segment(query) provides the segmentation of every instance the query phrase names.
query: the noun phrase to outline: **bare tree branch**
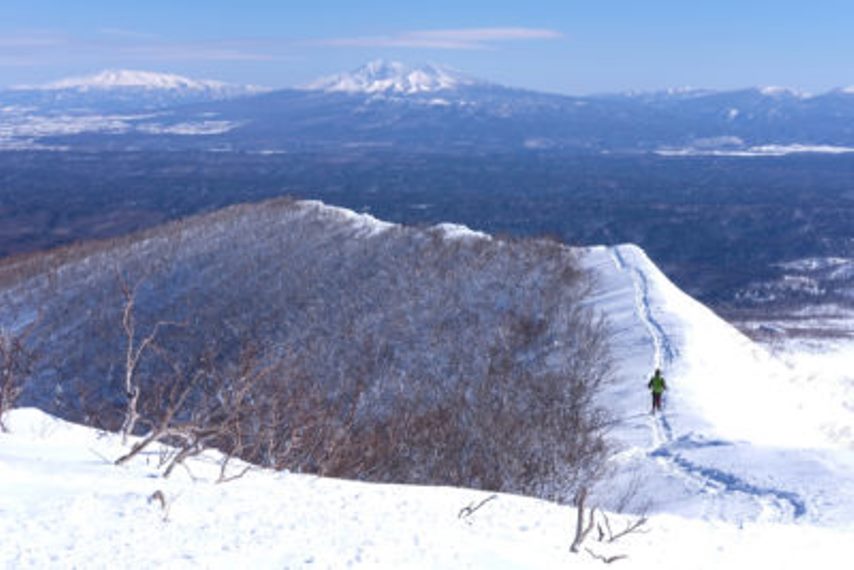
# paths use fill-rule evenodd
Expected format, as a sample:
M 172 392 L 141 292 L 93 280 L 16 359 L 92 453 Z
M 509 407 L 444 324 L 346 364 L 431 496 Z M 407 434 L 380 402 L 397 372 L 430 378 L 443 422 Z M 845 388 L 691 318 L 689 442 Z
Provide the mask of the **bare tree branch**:
M 40 320 L 40 315 L 20 331 L 13 332 L 9 330 L 0 329 L 0 431 L 5 432 L 9 430 L 3 421 L 7 412 L 14 407 L 23 390 L 31 372 L 36 356 L 35 352 L 27 347 L 25 341 L 35 328 Z
M 610 564 L 619 560 L 626 559 L 628 555 L 621 554 L 607 557 L 596 553 L 589 548 L 585 548 L 586 552 L 596 559 L 600 560 L 606 564 Z
M 474 503 L 470 503 L 470 504 L 462 508 L 458 514 L 458 518 L 467 518 L 481 508 L 491 501 L 497 499 L 498 497 L 495 493 L 485 498 L 475 505 Z
M 182 326 L 181 323 L 163 320 L 155 323 L 148 334 L 141 339 L 137 341 L 135 313 L 137 294 L 141 281 L 137 281 L 134 285 L 130 285 L 120 271 L 116 269 L 117 278 L 124 301 L 122 316 L 122 327 L 125 338 L 124 388 L 127 401 L 125 411 L 125 417 L 121 427 L 122 443 L 126 444 L 129 436 L 133 434 L 140 415 L 138 410 L 141 393 L 141 388 L 137 376 L 137 371 L 141 360 L 146 353 L 155 343 L 161 328 L 168 326 Z
M 585 507 L 588 491 L 586 487 L 582 487 L 576 497 L 575 505 L 577 510 L 577 516 L 574 540 L 570 547 L 571 552 L 577 553 L 581 545 L 592 530 L 594 526 L 595 518 L 595 507 L 591 508 L 589 514 L 589 520 L 586 527 L 584 523 Z

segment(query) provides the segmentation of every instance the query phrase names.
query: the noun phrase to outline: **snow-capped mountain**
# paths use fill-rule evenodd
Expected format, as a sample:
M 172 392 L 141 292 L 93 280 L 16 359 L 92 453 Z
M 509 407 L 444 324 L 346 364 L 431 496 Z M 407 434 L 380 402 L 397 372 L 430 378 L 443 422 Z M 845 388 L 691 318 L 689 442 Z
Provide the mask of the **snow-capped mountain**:
M 464 86 L 470 86 L 479 82 L 457 71 L 444 67 L 430 64 L 419 66 L 412 66 L 393 61 L 375 60 L 351 72 L 325 77 L 304 86 L 305 90 L 316 90 L 333 93 L 335 92 L 373 94 L 389 94 L 406 95 L 454 90 Z
M 189 91 L 217 93 L 227 96 L 258 93 L 268 91 L 268 89 L 252 85 L 238 85 L 212 80 L 196 80 L 175 74 L 146 71 L 119 69 L 121 70 L 106 70 L 90 75 L 70 77 L 40 85 L 18 86 L 11 88 L 16 91 L 52 91 L 73 90 L 82 92 L 91 91 L 105 91 L 119 89 L 139 89 L 153 91 Z
M 266 89 L 252 85 L 239 85 L 209 80 L 197 80 L 173 74 L 131 70 L 106 70 L 95 74 L 66 78 L 40 85 L 21 85 L 0 91 L 0 107 L 15 115 L 24 114 L 31 117 L 53 116 L 65 114 L 82 115 L 102 115 L 119 112 L 149 111 L 182 105 L 218 101 L 264 93 Z
M 201 90 L 222 88 L 225 84 L 221 82 L 209 81 L 199 81 L 173 74 L 159 73 L 145 71 L 125 70 L 105 70 L 96 74 L 66 78 L 41 85 L 23 86 L 16 87 L 17 90 L 59 90 L 72 89 L 84 91 L 89 90 L 102 90 L 118 88 L 167 89 L 171 90 L 180 89 Z

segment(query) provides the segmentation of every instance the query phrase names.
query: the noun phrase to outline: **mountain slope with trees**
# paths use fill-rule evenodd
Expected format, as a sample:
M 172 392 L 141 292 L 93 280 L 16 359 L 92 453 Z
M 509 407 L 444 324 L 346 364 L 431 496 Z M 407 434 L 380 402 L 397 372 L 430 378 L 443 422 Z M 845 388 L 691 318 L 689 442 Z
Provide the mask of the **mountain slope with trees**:
M 571 249 L 553 241 L 496 239 L 448 224 L 421 229 L 389 224 L 317 203 L 279 200 L 238 206 L 111 241 L 93 242 L 6 261 L 0 269 L 0 297 L 7 331 L 33 323 L 28 341 L 38 356 L 19 401 L 93 425 L 181 440 L 191 452 L 204 443 L 264 465 L 336 476 L 383 481 L 461 485 L 570 500 L 579 487 L 600 476 L 610 452 L 605 436 L 610 423 L 596 396 L 611 377 L 606 326 L 584 301 L 591 285 Z

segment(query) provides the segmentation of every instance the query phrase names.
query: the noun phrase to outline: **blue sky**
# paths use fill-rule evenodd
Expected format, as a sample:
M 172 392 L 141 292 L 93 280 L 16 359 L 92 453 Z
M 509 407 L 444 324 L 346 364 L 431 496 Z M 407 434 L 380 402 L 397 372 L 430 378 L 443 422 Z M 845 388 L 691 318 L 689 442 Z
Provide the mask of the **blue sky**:
M 813 92 L 854 84 L 854 2 L 839 0 L 786 1 L 744 0 L 689 1 L 681 0 L 492 1 L 312 0 L 303 2 L 263 0 L 1 0 L 0 5 L 0 85 L 34 83 L 111 68 L 144 69 L 277 87 L 297 85 L 327 74 L 352 69 L 369 60 L 380 58 L 414 63 L 429 62 L 449 65 L 475 76 L 516 86 L 563 93 L 586 93 L 691 86 L 723 89 L 757 85 L 781 85 Z

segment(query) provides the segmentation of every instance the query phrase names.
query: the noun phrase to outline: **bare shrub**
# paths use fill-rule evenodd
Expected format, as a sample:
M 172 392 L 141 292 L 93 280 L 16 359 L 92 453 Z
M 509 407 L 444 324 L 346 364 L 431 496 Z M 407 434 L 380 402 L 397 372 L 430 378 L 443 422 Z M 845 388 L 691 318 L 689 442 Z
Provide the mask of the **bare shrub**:
M 36 357 L 35 352 L 27 346 L 26 340 L 34 328 L 37 321 L 33 321 L 22 330 L 15 331 L 0 329 L 0 431 L 6 432 L 8 429 L 4 422 L 4 418 L 9 410 L 14 407 L 24 389 L 25 384 L 32 370 Z
M 612 527 L 610 519 L 605 511 L 599 510 L 594 506 L 587 509 L 588 487 L 582 486 L 575 497 L 576 519 L 574 535 L 570 548 L 571 552 L 578 553 L 580 549 L 595 527 L 598 532 L 598 542 L 612 544 L 631 534 L 642 534 L 646 532 L 645 526 L 648 520 L 645 515 L 631 519 L 624 524 L 623 528 L 615 531 Z M 608 564 L 628 557 L 624 554 L 619 554 L 606 556 L 596 552 L 588 547 L 584 550 L 594 558 Z
M 277 368 L 277 364 L 263 362 L 255 346 L 247 344 L 241 352 L 238 362 L 231 366 L 218 367 L 213 355 L 203 358 L 195 370 L 185 371 L 172 362 L 172 374 L 151 383 L 140 399 L 139 422 L 147 428 L 147 433 L 131 447 L 129 451 L 114 462 L 118 465 L 124 464 L 156 442 L 169 444 L 169 451 L 160 458 L 166 478 L 187 459 L 212 448 L 222 450 L 225 454 L 220 472 L 220 482 L 233 477 L 227 476 L 227 464 L 233 456 L 256 456 L 269 428 L 259 423 L 264 406 L 261 402 L 270 388 L 268 381 Z
M 124 418 L 121 429 L 123 443 L 127 443 L 128 436 L 132 434 L 140 417 L 138 408 L 142 390 L 137 373 L 141 360 L 148 351 L 156 351 L 157 347 L 156 343 L 158 335 L 162 327 L 179 325 L 178 323 L 167 321 L 159 321 L 152 326 L 149 332 L 140 339 L 138 336 L 135 315 L 137 292 L 140 282 L 130 285 L 121 273 L 117 270 L 117 278 L 124 301 L 121 324 L 123 333 L 126 340 L 124 367 L 124 386 L 126 402 Z
M 104 423 L 141 436 L 143 442 L 170 442 L 177 454 L 163 468 L 170 471 L 201 449 L 213 447 L 260 465 L 335 476 L 385 481 L 444 484 L 529 494 L 570 503 L 580 488 L 600 478 L 609 450 L 606 437 L 609 420 L 595 398 L 610 375 L 606 327 L 586 305 L 589 284 L 572 249 L 547 241 L 448 236 L 442 229 L 378 228 L 340 212 L 310 204 L 277 201 L 238 207 L 178 223 L 128 239 L 79 251 L 55 268 L 57 295 L 32 294 L 47 310 L 41 346 L 50 352 L 50 370 L 35 371 L 44 388 L 33 392 L 33 401 L 73 419 L 105 417 Z M 59 405 L 53 395 L 59 382 L 86 389 L 66 391 Z M 115 302 L 116 262 L 126 285 L 119 287 L 123 308 Z

